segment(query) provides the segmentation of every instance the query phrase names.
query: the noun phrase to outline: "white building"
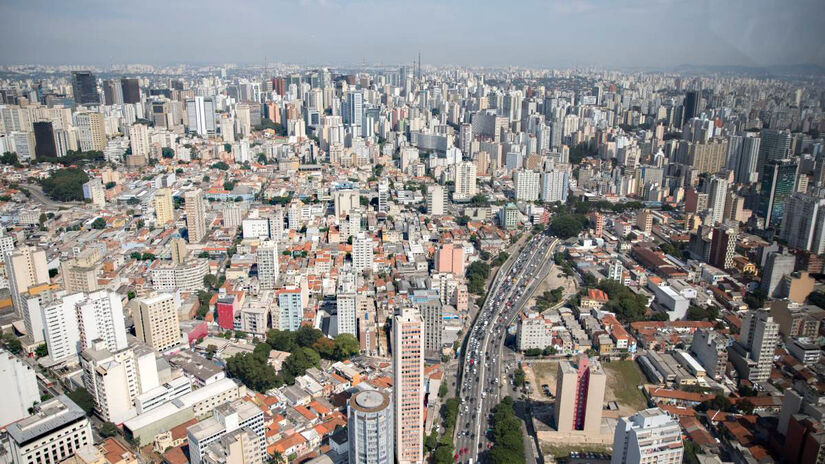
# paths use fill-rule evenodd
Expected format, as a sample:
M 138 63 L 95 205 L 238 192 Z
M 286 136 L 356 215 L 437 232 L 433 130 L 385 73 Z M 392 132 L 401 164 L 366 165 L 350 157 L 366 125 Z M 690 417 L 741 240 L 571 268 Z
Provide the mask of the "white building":
M 454 200 L 461 201 L 465 201 L 470 199 L 477 193 L 477 189 L 476 185 L 477 181 L 476 170 L 476 166 L 470 161 L 462 161 L 456 164 L 456 172 L 454 185 L 455 189 L 453 196 Z
M 127 343 L 123 309 L 121 299 L 117 293 L 106 290 L 101 290 L 89 294 L 87 298 L 79 302 L 76 307 L 78 324 L 81 346 L 81 350 L 91 346 L 92 341 L 99 339 L 105 342 L 107 349 L 114 351 L 122 350 L 127 347 Z
M 237 400 L 231 403 L 219 406 L 213 410 L 213 416 L 192 426 L 187 429 L 187 434 L 189 446 L 190 462 L 194 464 L 201 464 L 208 446 L 225 436 L 237 430 L 247 428 L 260 438 L 259 456 L 263 456 L 266 451 L 266 443 L 263 411 L 251 403 L 241 400 Z
M 439 185 L 429 185 L 427 188 L 427 214 L 434 216 L 442 215 L 445 213 L 446 195 L 445 189 Z
M 76 362 L 80 340 L 80 333 L 76 305 L 85 299 L 85 295 L 81 293 L 66 295 L 62 292 L 52 293 L 50 300 L 43 301 L 40 307 L 43 326 L 44 340 L 48 348 L 48 355 L 52 363 L 67 362 Z
M 521 314 L 518 321 L 517 328 L 517 345 L 519 350 L 523 351 L 531 349 L 544 349 L 552 344 L 551 322 L 535 312 L 529 314 Z
M 29 366 L 7 351 L 0 350 L 0 395 L 3 399 L 3 406 L 0 410 L 0 428 L 6 425 L 28 416 L 28 409 L 40 400 L 39 391 L 36 378 L 36 373 Z
M 554 169 L 554 170 L 542 173 L 541 192 L 541 200 L 544 202 L 560 202 L 565 203 L 567 200 L 569 185 L 569 173 L 565 170 Z
M 540 173 L 530 170 L 518 170 L 513 174 L 513 178 L 515 185 L 515 190 L 516 200 L 523 201 L 534 201 L 538 200 L 540 191 Z
M 142 124 L 133 124 L 129 129 L 129 137 L 131 152 L 132 156 L 142 156 L 148 159 L 150 152 L 150 143 L 149 130 L 147 126 Z
M 612 464 L 634 464 L 681 463 L 683 455 L 683 445 L 681 435 L 681 429 L 678 421 L 657 407 L 638 412 L 632 416 L 620 418 L 614 435 Z
M 212 97 L 197 96 L 186 100 L 187 127 L 190 132 L 194 132 L 203 137 L 214 136 L 216 132 L 215 101 Z
M 32 415 L 11 425 L 7 428 L 11 462 L 18 464 L 57 464 L 72 456 L 79 449 L 93 444 L 92 430 L 88 418 L 82 409 L 63 394 L 41 404 Z
M 258 247 L 256 252 L 257 262 L 258 278 L 262 289 L 274 289 L 277 285 L 279 274 L 279 261 L 277 244 L 273 241 L 265 240 Z
M 360 232 L 353 240 L 352 253 L 352 257 L 353 269 L 357 272 L 362 272 L 365 270 L 373 271 L 373 243 L 372 238 Z
M 357 305 L 356 276 L 350 273 L 340 273 L 336 297 L 337 319 L 337 334 L 348 333 L 356 337 L 358 336 L 356 323 L 357 317 L 356 311 Z

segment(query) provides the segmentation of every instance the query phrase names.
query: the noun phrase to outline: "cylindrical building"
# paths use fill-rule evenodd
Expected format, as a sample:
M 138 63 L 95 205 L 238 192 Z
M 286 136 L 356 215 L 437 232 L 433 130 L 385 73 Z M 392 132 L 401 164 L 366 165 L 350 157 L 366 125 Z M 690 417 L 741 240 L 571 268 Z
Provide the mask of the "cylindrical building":
M 349 464 L 390 464 L 394 463 L 393 424 L 392 410 L 390 396 L 380 391 L 362 391 L 353 395 L 348 402 L 348 424 Z

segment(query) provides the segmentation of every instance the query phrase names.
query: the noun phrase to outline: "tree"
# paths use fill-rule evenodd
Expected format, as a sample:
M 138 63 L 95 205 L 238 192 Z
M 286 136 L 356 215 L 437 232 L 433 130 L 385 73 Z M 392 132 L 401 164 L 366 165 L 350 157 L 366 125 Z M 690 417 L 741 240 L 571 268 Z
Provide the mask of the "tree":
M 584 227 L 589 223 L 589 219 L 585 215 L 569 214 L 564 214 L 554 217 L 550 224 L 550 231 L 559 238 L 566 239 L 572 237 L 578 236 Z
M 40 358 L 44 357 L 48 355 L 48 348 L 46 344 L 41 344 L 36 348 L 35 353 L 36 358 Z
M 4 165 L 11 165 L 16 167 L 20 166 L 19 160 L 16 152 L 5 152 L 0 158 L 0 162 Z
M 225 152 L 227 153 L 231 153 L 232 149 L 232 145 L 228 143 L 225 143 L 223 147 Z
M 443 399 L 447 394 L 448 392 L 448 387 L 446 382 L 442 381 L 440 385 L 438 393 L 438 397 Z
M 352 335 L 348 333 L 343 333 L 334 338 L 334 358 L 338 360 L 344 360 L 349 358 L 354 355 L 358 354 L 360 350 L 360 345 L 357 339 Z
M 267 336 L 266 343 L 276 350 L 280 351 L 291 352 L 297 346 L 295 340 L 295 332 L 283 331 L 277 329 L 273 329 L 267 332 Z
M 99 230 L 103 230 L 106 226 L 106 222 L 103 218 L 99 217 L 93 221 L 91 225 L 92 229 Z
M 212 274 L 208 274 L 203 277 L 203 285 L 208 288 L 215 289 L 217 289 L 218 278 L 214 275 Z
M 235 186 L 235 182 L 231 181 L 227 181 L 223 183 L 223 189 L 226 190 L 230 191 L 234 190 Z
M 211 168 L 225 171 L 229 169 L 230 168 L 228 164 L 222 161 L 219 161 L 211 165 Z
M 173 149 L 171 148 L 165 147 L 163 148 L 162 149 L 162 157 L 167 159 L 171 159 L 175 157 L 175 153 Z
M 228 374 L 232 377 L 238 379 L 248 387 L 260 392 L 283 385 L 283 381 L 268 362 L 266 356 L 262 354 L 262 351 L 256 350 L 251 353 L 243 353 L 237 354 L 228 359 L 226 363 L 226 369 Z
M 298 345 L 302 347 L 311 347 L 319 338 L 323 337 L 323 333 L 321 331 L 310 326 L 301 326 L 295 333 L 295 340 Z
M 111 437 L 117 435 L 119 431 L 117 427 L 114 423 L 108 421 L 103 423 L 101 427 L 99 432 L 102 437 Z
M 83 192 L 82 185 L 88 181 L 89 177 L 83 169 L 77 168 L 63 168 L 55 171 L 47 178 L 40 182 L 42 188 L 45 194 L 49 196 L 52 200 L 64 202 L 67 201 L 83 201 Z
M 90 393 L 84 388 L 79 388 L 66 394 L 67 396 L 82 409 L 83 409 L 86 414 L 90 414 L 94 407 L 94 400 Z
M 525 385 L 526 379 L 526 374 L 524 370 L 520 368 L 517 368 L 514 372 L 514 382 L 515 386 L 519 387 L 523 387 Z

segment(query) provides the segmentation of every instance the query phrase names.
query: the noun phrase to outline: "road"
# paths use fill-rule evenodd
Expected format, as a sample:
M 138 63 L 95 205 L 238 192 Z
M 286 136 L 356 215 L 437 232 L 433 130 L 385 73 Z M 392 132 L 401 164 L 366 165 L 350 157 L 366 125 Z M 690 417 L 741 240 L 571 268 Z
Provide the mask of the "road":
M 515 364 L 509 361 L 502 371 L 502 348 L 507 335 L 507 328 L 515 319 L 552 266 L 552 252 L 558 241 L 544 234 L 538 234 L 529 240 L 519 255 L 503 266 L 494 279 L 483 308 L 473 324 L 465 350 L 460 380 L 461 384 L 459 397 L 461 402 L 456 428 L 455 447 L 461 463 L 478 462 L 490 444 L 485 432 L 489 426 L 489 415 L 503 396 L 518 396 L 517 392 L 503 375 L 512 372 Z M 532 454 L 528 447 L 527 454 Z
M 62 204 L 54 201 L 48 198 L 39 185 L 31 184 L 21 184 L 21 188 L 22 187 L 26 189 L 31 193 L 31 197 L 48 208 L 58 209 Z M 76 204 L 74 201 L 72 204 Z

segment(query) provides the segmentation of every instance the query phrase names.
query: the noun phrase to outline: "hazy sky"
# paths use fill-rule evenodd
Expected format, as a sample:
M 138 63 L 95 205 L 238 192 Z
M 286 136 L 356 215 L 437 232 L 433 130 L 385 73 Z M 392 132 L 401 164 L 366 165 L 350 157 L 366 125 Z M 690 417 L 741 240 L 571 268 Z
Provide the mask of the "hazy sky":
M 609 67 L 708 64 L 764 65 L 809 63 L 825 65 L 825 5 L 822 0 L 408 0 L 0 0 L 0 64 L 226 63 L 263 63 L 265 55 L 270 62 L 343 65 L 363 62 L 393 64 L 410 62 L 420 49 L 424 64 L 556 66 L 597 65 Z

